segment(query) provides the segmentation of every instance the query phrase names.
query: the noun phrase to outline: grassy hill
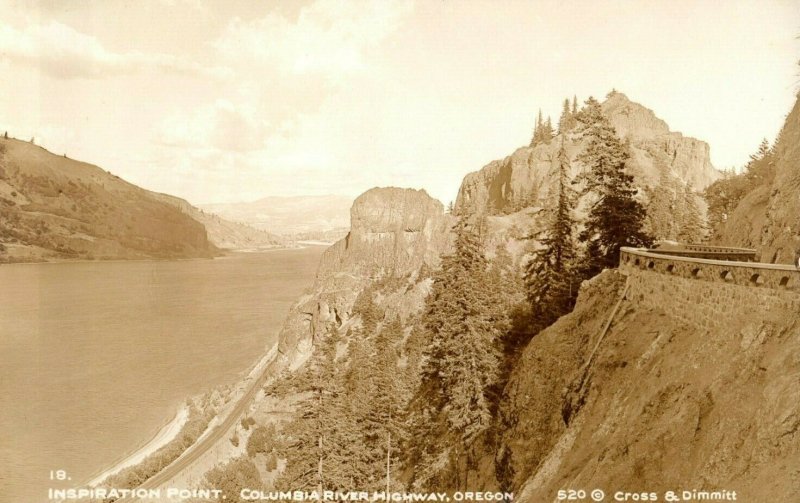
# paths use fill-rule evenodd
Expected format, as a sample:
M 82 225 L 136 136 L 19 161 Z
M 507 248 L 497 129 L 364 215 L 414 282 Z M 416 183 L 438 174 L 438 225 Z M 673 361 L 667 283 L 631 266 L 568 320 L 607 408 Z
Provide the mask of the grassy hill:
M 220 252 L 209 240 L 205 227 L 175 206 L 164 201 L 155 194 L 125 181 L 96 166 L 55 155 L 36 145 L 18 140 L 0 138 L 0 262 L 23 262 L 68 259 L 112 259 L 212 257 Z

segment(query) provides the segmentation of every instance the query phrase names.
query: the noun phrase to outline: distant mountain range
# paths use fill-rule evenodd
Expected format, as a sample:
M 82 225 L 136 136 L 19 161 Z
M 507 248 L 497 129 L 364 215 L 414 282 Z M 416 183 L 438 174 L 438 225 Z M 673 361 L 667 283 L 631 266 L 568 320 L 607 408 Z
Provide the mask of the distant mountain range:
M 349 229 L 351 198 L 337 195 L 322 195 L 318 196 L 270 196 L 252 202 L 220 204 L 204 204 L 199 207 L 229 220 L 243 223 L 281 236 L 294 241 L 303 240 L 335 241 L 346 235 Z
M 197 209 L 183 199 L 149 191 L 132 184 L 96 166 L 56 155 L 32 143 L 14 139 L 0 138 L 0 262 L 23 262 L 74 259 L 112 259 L 209 257 L 219 255 L 222 249 L 260 248 L 282 246 L 286 241 L 269 233 L 225 220 Z

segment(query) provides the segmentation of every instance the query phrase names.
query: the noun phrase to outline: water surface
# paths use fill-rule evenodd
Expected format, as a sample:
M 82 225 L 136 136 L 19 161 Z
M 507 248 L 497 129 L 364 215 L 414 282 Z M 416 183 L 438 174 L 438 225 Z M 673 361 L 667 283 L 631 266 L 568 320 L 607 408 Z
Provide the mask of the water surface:
M 222 384 L 234 382 L 275 340 L 290 305 L 311 285 L 323 247 L 235 255 L 212 260 L 95 262 L 0 266 L 0 501 L 45 501 L 49 470 L 65 469 L 74 481 L 82 481 L 149 439 L 174 413 L 186 397 Z

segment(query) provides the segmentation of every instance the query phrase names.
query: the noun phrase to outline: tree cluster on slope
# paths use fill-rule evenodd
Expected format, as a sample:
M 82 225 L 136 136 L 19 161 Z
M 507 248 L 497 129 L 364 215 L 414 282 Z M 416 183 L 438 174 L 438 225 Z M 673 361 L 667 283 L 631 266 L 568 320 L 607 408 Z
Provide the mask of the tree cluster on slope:
M 705 240 L 707 233 L 706 224 L 700 207 L 698 203 L 698 196 L 690 185 L 670 176 L 666 168 L 662 170 L 658 185 L 653 188 L 646 188 L 647 200 L 647 227 L 649 234 L 658 240 L 672 240 L 684 243 L 697 243 Z
M 627 145 L 620 140 L 597 100 L 590 97 L 585 106 L 576 116 L 578 132 L 588 142 L 584 150 L 578 157 L 585 167 L 584 173 L 574 180 L 569 181 L 570 161 L 562 142 L 556 164 L 558 173 L 556 199 L 544 237 L 539 238 L 540 248 L 535 251 L 526 268 L 525 278 L 535 326 L 543 328 L 571 310 L 577 295 L 577 286 L 585 279 L 592 277 L 604 268 L 617 266 L 622 246 L 648 246 L 652 240 L 644 229 L 646 210 L 636 198 L 637 190 L 633 184 L 633 177 L 626 172 L 625 164 L 629 156 Z M 575 234 L 574 209 L 578 195 L 588 198 L 592 202 L 582 232 Z M 572 185 L 579 185 L 582 189 L 577 193 Z
M 704 196 L 708 205 L 708 220 L 710 229 L 711 239 L 719 239 L 724 225 L 733 213 L 740 202 L 749 194 L 759 188 L 771 186 L 775 176 L 775 154 L 774 145 L 770 147 L 768 140 L 763 139 L 756 153 L 750 156 L 750 160 L 740 174 L 730 171 L 725 172 L 722 178 L 716 181 L 706 188 Z
M 541 144 L 546 144 L 551 141 L 555 132 L 549 115 L 546 120 L 543 120 L 541 110 L 539 110 L 536 123 L 533 132 L 529 147 L 535 147 Z
M 426 341 L 421 368 L 421 379 L 409 412 L 408 428 L 414 432 L 414 438 L 405 448 L 405 464 L 412 486 L 419 489 L 447 486 L 453 487 L 458 477 L 457 468 L 460 464 L 472 465 L 475 461 L 475 452 L 470 448 L 493 424 L 506 373 L 504 355 L 512 328 L 512 307 L 519 302 L 521 286 L 509 255 L 500 247 L 492 264 L 488 262 L 481 236 L 482 218 L 463 216 L 456 228 L 455 253 L 444 258 L 441 270 L 436 274 L 432 293 L 428 297 L 425 313 L 420 321 L 420 329 Z

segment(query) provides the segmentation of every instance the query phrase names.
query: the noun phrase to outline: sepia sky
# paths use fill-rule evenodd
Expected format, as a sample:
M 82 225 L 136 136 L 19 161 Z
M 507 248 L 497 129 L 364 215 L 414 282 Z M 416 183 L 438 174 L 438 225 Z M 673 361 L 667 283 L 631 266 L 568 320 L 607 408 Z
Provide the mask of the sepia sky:
M 800 0 L 744 1 L 433 1 L 350 1 L 50 0 L 26 1 L 0 0 L 0 128 L 19 138 L 35 140 L 56 153 L 91 162 L 146 188 L 184 197 L 195 203 L 248 201 L 269 195 L 342 194 L 354 196 L 375 185 L 422 187 L 445 203 L 454 199 L 463 175 L 528 143 L 537 108 L 556 119 L 564 96 L 603 97 L 613 87 L 653 110 L 674 129 L 709 142 L 716 167 L 742 166 L 764 136 L 773 140 L 800 87 Z

